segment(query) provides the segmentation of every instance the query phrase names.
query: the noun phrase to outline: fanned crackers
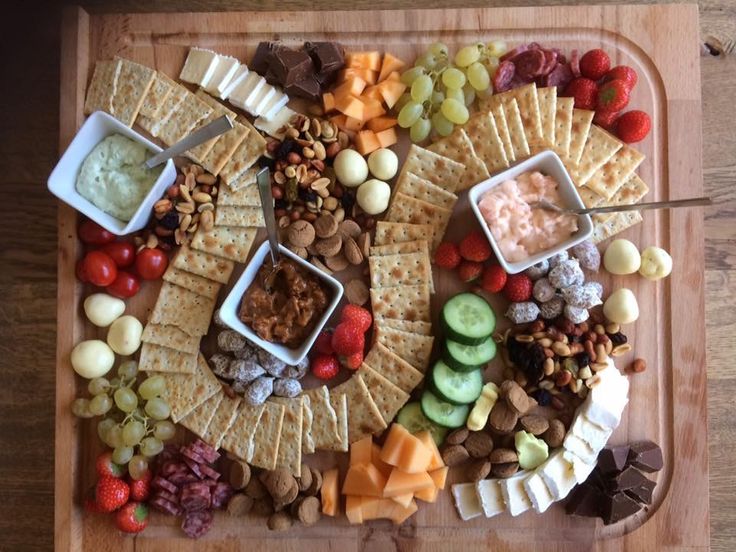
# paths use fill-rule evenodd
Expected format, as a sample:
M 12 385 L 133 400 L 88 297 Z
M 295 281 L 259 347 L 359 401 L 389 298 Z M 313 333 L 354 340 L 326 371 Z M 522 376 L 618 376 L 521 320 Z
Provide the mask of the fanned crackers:
M 466 167 L 462 164 L 437 153 L 427 150 L 412 143 L 400 173 L 411 172 L 418 176 L 427 180 L 449 191 L 455 191 L 462 180 Z
M 139 114 L 149 118 L 153 118 L 157 117 L 165 102 L 174 89 L 175 83 L 164 74 L 160 72 L 156 72 L 154 79 L 144 99 L 140 109 Z
M 195 409 L 179 421 L 180 424 L 200 437 L 204 436 L 218 408 L 224 397 L 224 393 L 221 389 L 206 400 Z
M 568 168 L 576 166 L 579 162 L 589 134 L 595 112 L 589 110 L 573 109 L 571 129 L 571 134 L 568 157 L 565 159 L 565 163 Z
M 404 391 L 370 367 L 364 364 L 359 370 L 358 373 L 363 379 L 376 406 L 386 424 L 390 424 L 400 409 L 409 400 L 409 394 Z
M 234 122 L 233 128 L 228 131 L 217 139 L 210 151 L 202 158 L 201 163 L 206 170 L 212 174 L 219 174 L 223 168 L 233 155 L 242 142 L 247 139 L 250 131 L 246 126 L 238 122 Z
M 499 104 L 495 104 L 490 108 L 489 112 L 493 118 L 495 125 L 503 146 L 506 157 L 509 163 L 515 161 L 515 154 L 513 146 L 511 142 L 509 129 L 506 118 L 503 105 Z
M 256 185 L 253 185 L 233 190 L 228 186 L 223 186 L 218 190 L 217 201 L 217 206 L 245 206 L 260 207 L 261 205 L 259 190 Z
M 252 406 L 242 401 L 236 417 L 227 433 L 222 441 L 222 447 L 226 450 L 232 453 L 245 462 L 250 462 L 253 454 L 254 444 L 254 436 L 261 416 L 264 409 L 264 405 Z
M 139 366 L 140 370 L 148 372 L 167 372 L 192 374 L 196 371 L 197 363 L 197 354 L 186 353 L 167 347 L 144 342 L 141 347 L 140 351 Z
M 348 410 L 348 442 L 352 443 L 362 438 L 384 430 L 387 425 L 371 396 L 366 384 L 360 374 L 354 374 L 349 380 L 332 389 L 330 393 L 343 393 L 347 396 Z
M 425 179 L 408 171 L 402 173 L 397 182 L 395 188 L 395 193 L 399 193 L 448 209 L 452 209 L 457 201 L 457 195 L 442 188 Z
M 570 175 L 577 186 L 581 186 L 585 184 L 597 170 L 610 160 L 615 153 L 622 148 L 623 143 L 615 137 L 594 124 L 590 130 L 581 158 L 577 165 L 570 170 Z
M 521 117 L 525 137 L 528 145 L 533 146 L 544 145 L 544 140 L 538 102 L 537 88 L 535 83 L 531 83 L 490 97 L 489 99 L 491 106 L 494 102 L 499 101 L 505 104 L 509 104 L 512 100 L 516 100 Z
M 150 118 L 143 115 L 139 115 L 136 121 L 139 125 L 153 136 L 158 138 L 160 130 L 174 114 L 190 93 L 186 88 L 174 82 L 172 91 L 164 101 L 156 117 Z
M 403 359 L 379 342 L 377 342 L 371 348 L 368 354 L 365 358 L 364 364 L 370 367 L 398 387 L 409 394 L 423 379 L 423 374 Z
M 432 224 L 434 230 L 432 239 L 433 249 L 437 247 L 441 241 L 452 214 L 452 211 L 405 195 L 401 193 L 397 193 L 394 198 L 386 216 L 387 222 L 404 222 L 414 224 L 423 224 L 429 222 Z
M 380 319 L 382 324 L 388 327 L 410 332 L 417 333 L 424 335 L 431 335 L 431 328 L 432 326 L 430 322 L 401 320 L 389 318 Z
M 266 401 L 262 414 L 255 432 L 253 452 L 252 458 L 250 463 L 254 466 L 269 470 L 275 469 L 277 458 L 280 438 L 284 415 L 285 407 L 272 401 Z
M 631 211 L 627 212 L 621 212 L 610 215 L 593 215 L 594 228 L 591 241 L 596 244 L 617 234 L 643 221 L 640 211 Z
M 612 198 L 618 190 L 628 179 L 645 158 L 644 154 L 633 148 L 624 144 L 610 159 L 591 176 L 585 184 L 585 186 L 608 200 Z
M 221 384 L 209 368 L 204 357 L 200 352 L 197 359 L 197 367 L 194 374 L 161 374 L 166 382 L 166 389 L 164 396 L 171 409 L 171 418 L 173 422 L 177 423 L 206 400 L 222 390 Z
M 198 275 L 192 274 L 186 271 L 175 268 L 169 265 L 163 276 L 163 280 L 184 288 L 214 301 L 217 297 L 222 284 L 220 284 Z
M 127 126 L 132 126 L 135 121 L 142 104 L 155 77 L 156 72 L 150 68 L 126 59 L 122 59 L 117 85 L 112 100 L 112 114 Z
M 113 108 L 112 100 L 115 93 L 120 72 L 121 66 L 121 60 L 116 58 L 114 61 L 98 61 L 95 65 L 93 76 L 87 90 L 83 113 L 88 114 L 100 110 L 112 114 Z
M 486 179 L 490 176 L 485 164 L 478 156 L 475 152 L 473 144 L 464 129 L 459 127 L 448 136 L 440 139 L 427 147 L 428 150 L 436 153 L 465 165 L 465 170 L 462 175 L 462 179 L 458 184 L 456 191 L 464 190 L 469 188 L 481 181 Z
M 334 442 L 321 447 L 324 450 L 330 450 L 343 452 L 347 452 L 349 448 L 348 421 L 348 405 L 346 393 L 338 393 L 333 390 L 330 394 L 330 404 L 336 414 L 338 439 Z
M 429 248 L 427 240 L 416 240 L 413 241 L 389 243 L 384 245 L 374 246 L 370 247 L 370 256 L 380 256 L 406 254 L 412 253 L 425 252 L 429 256 Z
M 193 94 L 187 91 L 182 102 L 178 106 L 178 107 L 158 129 L 158 137 L 168 146 L 172 145 L 187 136 L 195 127 L 198 123 L 212 113 L 212 108 Z
M 220 226 L 251 227 L 260 227 L 265 226 L 265 222 L 262 209 L 258 207 L 226 206 L 219 206 L 215 212 L 215 225 Z
M 241 397 L 230 398 L 229 396 L 225 395 L 219 404 L 216 411 L 209 424 L 205 433 L 201 436 L 204 441 L 209 444 L 215 449 L 219 449 L 223 439 L 233 423 L 238 413 L 238 407 L 242 400 Z
M 276 462 L 276 466 L 287 469 L 294 476 L 298 478 L 301 474 L 302 432 L 303 418 L 303 402 L 304 400 L 302 396 L 295 398 L 284 398 L 274 397 L 268 400 L 275 402 L 284 406 L 284 414 Z
M 377 288 L 401 285 L 419 285 L 431 282 L 432 275 L 429 256 L 425 253 L 411 253 L 406 254 L 379 256 L 370 256 L 369 260 L 371 287 Z
M 555 121 L 556 115 L 557 87 L 552 86 L 537 89 L 537 94 L 542 132 L 543 143 L 535 146 L 538 151 L 553 146 L 555 142 L 555 130 L 556 126 Z
M 171 263 L 174 268 L 186 271 L 223 284 L 227 284 L 234 268 L 233 262 L 202 251 L 193 250 L 183 244 Z
M 199 348 L 201 337 L 197 336 L 193 337 L 175 326 L 165 325 L 147 324 L 143 332 L 141 339 L 142 342 L 157 345 L 190 354 L 198 354 Z
M 430 288 L 427 284 L 418 286 L 396 286 L 370 290 L 372 309 L 374 318 L 379 319 L 384 317 L 412 321 L 419 320 L 428 322 L 430 318 Z
M 381 344 L 419 370 L 424 373 L 428 367 L 434 341 L 434 337 L 394 329 L 383 326 L 378 320 L 374 327 L 374 332 L 376 336 L 376 341 Z
M 562 159 L 566 159 L 570 153 L 570 146 L 573 120 L 574 98 L 566 98 L 557 98 L 556 103 L 556 107 L 554 131 L 553 149 Z
M 198 127 L 208 124 L 224 115 L 229 116 L 232 122 L 237 117 L 236 113 L 226 107 L 213 98 L 203 90 L 199 89 L 194 95 L 212 108 L 211 114 L 200 122 Z M 200 164 L 219 140 L 225 136 L 221 135 L 211 139 L 189 150 L 186 155 Z
M 432 236 L 433 232 L 433 228 L 431 224 L 421 224 L 395 223 L 383 221 L 379 221 L 376 226 L 376 231 L 374 241 L 376 246 L 391 244 L 401 242 L 407 242 L 421 240 L 425 240 Z
M 220 172 L 223 181 L 228 185 L 232 182 L 236 180 L 251 167 L 266 150 L 266 141 L 255 128 L 245 118 L 239 122 L 249 129 L 248 135 L 240 144 Z
M 314 440 L 312 436 L 313 414 L 311 407 L 311 401 L 309 395 L 302 394 L 301 397 L 303 401 L 302 406 L 303 413 L 302 418 L 302 432 L 301 436 L 302 454 L 311 454 L 315 452 L 315 447 Z
M 310 389 L 302 394 L 309 398 L 309 403 L 312 414 L 311 436 L 314 444 L 314 449 L 325 449 L 328 447 L 340 445 L 340 435 L 338 429 L 338 419 L 337 414 L 330 401 L 330 393 L 325 385 L 319 387 Z
M 632 173 L 625 183 L 620 187 L 616 193 L 607 203 L 609 205 L 629 205 L 637 203 L 646 196 L 649 190 L 648 186 L 646 184 L 636 173 Z
M 209 325 L 215 306 L 214 300 L 204 297 L 184 288 L 165 282 L 162 286 L 155 306 L 151 314 L 150 323 L 177 326 L 191 336 L 201 336 L 207 333 Z
M 207 232 L 201 224 L 197 230 L 190 244 L 191 248 L 241 263 L 245 263 L 247 259 L 257 232 L 256 228 L 247 227 L 215 226 Z
M 474 150 L 477 156 L 482 160 L 486 167 L 488 173 L 496 172 L 509 166 L 503 145 L 495 123 L 494 117 L 488 112 L 477 114 L 470 118 L 464 127 L 473 145 Z
M 516 98 L 502 104 L 504 116 L 507 123 L 509 138 L 514 154 L 514 159 L 518 161 L 530 156 L 529 144 L 526 137 L 519 107 Z
M 235 178 L 227 182 L 225 187 L 228 187 L 232 191 L 237 191 L 252 184 L 256 184 L 256 180 L 257 174 L 261 167 L 256 166 L 248 169 L 240 174 Z

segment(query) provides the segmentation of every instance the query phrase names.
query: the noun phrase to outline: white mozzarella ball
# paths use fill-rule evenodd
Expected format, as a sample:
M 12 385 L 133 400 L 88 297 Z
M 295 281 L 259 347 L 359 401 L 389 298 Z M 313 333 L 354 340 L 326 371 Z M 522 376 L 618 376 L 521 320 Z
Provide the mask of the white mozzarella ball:
M 361 154 L 355 150 L 350 149 L 346 149 L 339 152 L 334 160 L 333 166 L 337 180 L 343 185 L 347 187 L 356 187 L 365 182 L 368 175 L 368 164 Z
M 624 239 L 615 239 L 606 249 L 603 260 L 605 269 L 611 274 L 622 275 L 631 274 L 639 270 L 641 259 L 639 252 L 635 244 L 628 240 Z
M 603 307 L 603 313 L 608 320 L 615 323 L 624 324 L 632 323 L 638 319 L 639 315 L 639 309 L 636 297 L 630 289 L 622 288 L 611 294 L 606 300 Z
M 90 379 L 101 377 L 108 373 L 113 366 L 115 357 L 113 350 L 104 342 L 100 340 L 87 340 L 79 343 L 74 347 L 71 353 L 71 364 L 76 373 L 85 378 Z
M 641 254 L 641 265 L 638 272 L 647 279 L 655 281 L 668 276 L 672 272 L 673 262 L 671 256 L 662 248 L 654 246 L 650 246 L 643 250 Z
M 140 321 L 132 315 L 127 315 L 119 318 L 112 323 L 108 332 L 107 339 L 107 343 L 114 352 L 123 356 L 131 355 L 137 351 L 141 344 L 141 339 L 143 327 Z
M 390 186 L 386 182 L 376 179 L 370 179 L 359 186 L 356 196 L 356 199 L 359 206 L 369 215 L 376 215 L 386 210 L 388 206 L 391 194 Z
M 104 293 L 95 293 L 87 297 L 84 302 L 84 310 L 87 317 L 91 323 L 99 327 L 107 327 L 119 317 L 122 315 L 125 310 L 126 306 L 124 301 Z
M 368 161 L 368 166 L 372 175 L 378 179 L 386 181 L 391 179 L 396 175 L 398 168 L 398 157 L 392 150 L 385 148 L 381 148 L 369 154 Z

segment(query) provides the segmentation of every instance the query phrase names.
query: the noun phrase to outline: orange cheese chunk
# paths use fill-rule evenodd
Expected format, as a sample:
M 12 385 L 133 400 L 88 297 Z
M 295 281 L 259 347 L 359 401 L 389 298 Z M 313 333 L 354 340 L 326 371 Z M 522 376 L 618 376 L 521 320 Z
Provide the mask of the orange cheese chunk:
M 335 98 L 333 94 L 328 92 L 322 95 L 323 107 L 325 113 L 329 113 L 335 109 Z
M 418 507 L 415 501 L 412 501 L 408 507 L 404 508 L 400 506 L 395 507 L 392 513 L 391 518 L 394 523 L 398 525 L 402 523 L 417 511 Z
M 379 51 L 365 51 L 363 52 L 349 52 L 345 57 L 345 63 L 346 67 L 369 69 L 373 71 L 379 71 L 381 68 L 381 55 Z
M 338 469 L 334 469 L 328 470 L 323 473 L 323 481 L 321 489 L 321 502 L 323 514 L 333 517 L 337 515 L 339 506 Z
M 381 449 L 375 442 L 372 446 L 371 457 L 371 462 L 387 479 L 390 475 L 393 468 L 392 466 L 382 461 L 380 457 Z
M 398 142 L 398 138 L 394 126 L 376 133 L 376 137 L 379 143 L 381 148 L 386 148 Z
M 355 132 L 363 128 L 364 124 L 364 121 L 350 117 L 346 117 L 344 123 L 344 130 L 351 131 Z
M 436 488 L 440 490 L 445 488 L 447 475 L 449 470 L 449 466 L 444 466 L 444 467 L 428 472 L 429 475 L 433 480 Z
M 361 155 L 366 155 L 382 147 L 381 144 L 373 131 L 367 130 L 360 130 L 355 138 L 355 144 L 358 151 Z
M 435 470 L 445 466 L 444 462 L 434 440 L 431 435 L 430 432 L 425 430 L 414 435 L 432 452 L 432 459 L 427 469 L 429 471 Z
M 407 88 L 406 85 L 399 81 L 391 80 L 386 80 L 377 85 L 385 102 L 389 108 L 392 108 L 397 102 L 399 98 Z
M 348 495 L 356 495 L 381 497 L 387 480 L 376 467 L 369 463 L 353 465 L 349 468 L 344 481 L 342 489 L 342 493 Z
M 393 117 L 387 116 L 380 116 L 372 119 L 367 122 L 366 126 L 368 129 L 378 133 L 379 132 L 393 127 L 397 125 L 397 119 Z
M 360 97 L 365 106 L 364 109 L 364 120 L 367 121 L 374 118 L 385 114 L 386 112 L 384 108 L 380 99 L 375 99 L 369 98 L 364 95 Z
M 336 102 L 335 106 L 337 110 L 349 117 L 362 121 L 364 120 L 364 103 L 356 97 L 347 95 L 349 96 L 336 96 Z
M 361 68 L 346 68 L 338 72 L 338 82 L 346 81 L 351 78 L 356 77 L 363 79 L 368 84 L 374 85 L 377 81 L 378 73 L 369 69 Z
M 351 524 L 359 524 L 363 522 L 362 507 L 362 498 L 359 496 L 347 496 L 346 501 L 346 515 L 348 519 Z
M 390 497 L 390 499 L 405 508 L 409 506 L 414 497 L 414 493 L 406 493 L 404 494 Z
M 378 79 L 379 83 L 380 82 L 386 79 L 392 72 L 396 72 L 404 67 L 405 63 L 401 60 L 391 54 L 387 52 L 384 55 Z
M 424 489 L 431 488 L 435 486 L 433 481 L 426 471 L 417 473 L 407 473 L 395 467 L 384 487 L 383 496 L 387 497 L 391 497 L 408 493 L 415 493 Z
M 362 512 L 363 520 L 389 518 L 393 515 L 397 505 L 392 499 L 388 498 L 362 497 Z
M 385 80 L 389 80 L 400 81 L 400 73 L 397 71 L 393 71 L 387 76 Z
M 415 473 L 426 472 L 432 460 L 432 453 L 420 440 L 415 437 L 410 435 L 403 443 L 399 461 L 395 466 L 406 473 Z
M 366 86 L 366 81 L 362 78 L 358 76 L 354 76 L 347 79 L 333 91 L 336 101 L 341 97 L 358 96 L 362 93 Z
M 412 435 L 403 426 L 397 423 L 393 423 L 390 428 L 381 451 L 380 457 L 382 461 L 392 466 L 396 466 L 400 458 L 403 441 Z
M 382 102 L 383 98 L 377 85 L 373 85 L 371 86 L 367 86 L 364 90 L 360 97 L 362 101 L 366 102 L 366 99 L 377 100 L 378 102 Z
M 370 435 L 360 440 L 355 442 L 350 445 L 350 467 L 359 464 L 367 464 L 372 462 L 372 449 L 373 443 L 372 438 Z
M 415 498 L 429 503 L 432 503 L 436 502 L 440 490 L 435 487 L 431 487 L 433 488 L 424 489 L 416 492 L 414 495 Z

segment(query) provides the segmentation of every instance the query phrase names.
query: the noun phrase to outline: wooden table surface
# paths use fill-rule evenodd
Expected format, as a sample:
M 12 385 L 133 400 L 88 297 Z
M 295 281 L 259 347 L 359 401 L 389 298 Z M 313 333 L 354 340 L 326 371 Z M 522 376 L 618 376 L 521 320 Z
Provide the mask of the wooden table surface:
M 57 160 L 59 108 L 59 31 L 62 2 L 25 2 L 22 8 L 7 8 L 0 40 L 0 72 L 4 80 L 0 92 L 0 195 L 12 202 L 0 209 L 0 482 L 0 550 L 50 550 L 53 544 L 53 411 L 56 326 L 56 202 L 44 187 L 48 175 Z M 706 210 L 706 313 L 711 499 L 711 543 L 714 551 L 732 551 L 736 542 L 736 474 L 732 468 L 736 450 L 736 430 L 732 424 L 736 414 L 736 363 L 731 359 L 736 351 L 736 190 L 736 116 L 736 3 L 732 0 L 700 0 L 700 21 L 703 40 L 719 41 L 735 51 L 717 57 L 704 52 L 701 65 L 703 104 L 704 181 L 706 193 L 719 196 L 719 204 Z M 82 3 L 89 11 L 194 11 L 264 9 L 370 9 L 400 7 L 460 7 L 578 3 L 574 0 L 525 0 L 512 2 L 468 0 L 423 1 L 355 0 L 348 2 L 258 0 L 254 2 L 183 0 L 100 0 Z M 603 4 L 634 3 L 618 0 L 597 0 Z

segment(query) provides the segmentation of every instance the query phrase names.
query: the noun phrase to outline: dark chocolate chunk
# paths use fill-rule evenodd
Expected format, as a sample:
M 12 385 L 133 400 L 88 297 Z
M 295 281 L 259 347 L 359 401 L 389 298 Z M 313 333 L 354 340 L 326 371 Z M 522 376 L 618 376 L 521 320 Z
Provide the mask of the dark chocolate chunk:
M 591 485 L 583 484 L 574 489 L 569 498 L 565 506 L 567 514 L 585 517 L 602 517 L 602 506 L 604 499 L 603 493 L 597 488 Z
M 262 75 L 265 75 L 271 62 L 271 55 L 277 44 L 273 42 L 260 42 L 252 59 L 249 68 L 253 71 Z
M 638 512 L 642 507 L 641 505 L 624 493 L 616 493 L 612 495 L 605 495 L 605 499 L 603 507 L 603 519 L 605 525 L 610 525 L 628 517 Z
M 599 453 L 597 465 L 601 472 L 606 475 L 613 474 L 623 471 L 626 466 L 629 453 L 629 446 L 624 445 L 622 446 L 605 448 Z
M 639 486 L 645 484 L 648 480 L 643 474 L 631 465 L 618 475 L 611 479 L 611 491 L 622 491 L 634 488 Z
M 315 69 L 311 58 L 305 51 L 282 47 L 274 49 L 273 56 L 273 62 L 270 64 L 269 68 L 284 87 L 288 87 L 306 79 L 307 78 L 314 75 Z
M 319 101 L 321 97 L 321 89 L 319 84 L 314 77 L 314 74 L 308 78 L 286 87 L 285 92 L 290 96 L 299 97 L 314 101 Z
M 650 506 L 652 502 L 653 493 L 656 483 L 653 481 L 647 479 L 645 482 L 638 486 L 625 491 L 626 494 L 637 501 Z
M 264 77 L 269 84 L 274 85 L 281 86 L 281 82 L 279 78 L 273 71 L 270 65 L 265 73 Z
M 661 448 L 655 443 L 651 441 L 641 441 L 630 445 L 630 449 L 628 457 L 629 464 L 643 471 L 650 473 L 656 472 L 662 469 L 663 465 L 663 458 Z
M 304 47 L 306 51 L 312 59 L 317 72 L 321 74 L 334 72 L 340 69 L 344 66 L 344 53 L 340 44 L 333 42 L 305 42 Z

